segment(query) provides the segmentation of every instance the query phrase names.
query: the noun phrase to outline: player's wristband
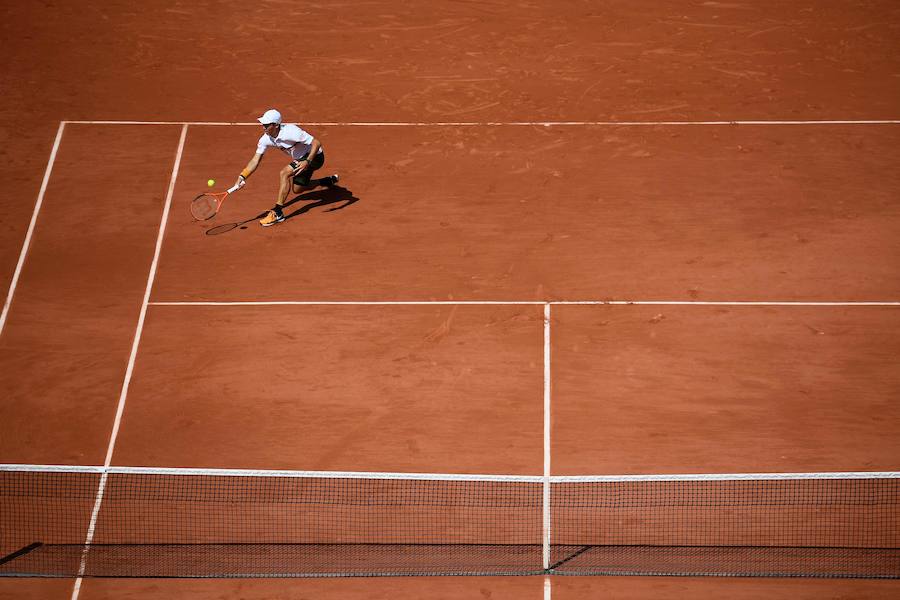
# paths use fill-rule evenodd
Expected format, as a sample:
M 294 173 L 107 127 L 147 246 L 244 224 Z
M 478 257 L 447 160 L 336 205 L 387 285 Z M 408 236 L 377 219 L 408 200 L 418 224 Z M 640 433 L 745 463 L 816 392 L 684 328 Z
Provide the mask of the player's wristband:
M 245 170 L 244 170 L 240 173 L 240 177 L 246 180 L 250 173 L 246 168 Z

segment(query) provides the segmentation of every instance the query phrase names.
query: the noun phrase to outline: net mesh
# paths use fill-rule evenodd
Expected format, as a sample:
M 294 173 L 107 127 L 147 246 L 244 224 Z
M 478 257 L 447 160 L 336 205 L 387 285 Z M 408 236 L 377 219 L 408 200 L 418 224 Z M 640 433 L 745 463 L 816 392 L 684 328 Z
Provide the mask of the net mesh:
M 799 476 L 775 479 L 672 479 L 495 477 L 279 473 L 81 468 L 36 468 L 8 465 L 0 469 L 0 575 L 187 577 L 254 577 L 317 576 L 575 574 L 755 575 L 853 577 L 900 577 L 900 474 Z M 543 504 L 544 485 L 550 485 L 549 505 Z
M 807 478 L 775 479 L 718 479 L 554 483 L 552 490 L 552 566 L 556 571 L 578 574 L 714 575 L 900 577 L 900 480 L 889 478 Z

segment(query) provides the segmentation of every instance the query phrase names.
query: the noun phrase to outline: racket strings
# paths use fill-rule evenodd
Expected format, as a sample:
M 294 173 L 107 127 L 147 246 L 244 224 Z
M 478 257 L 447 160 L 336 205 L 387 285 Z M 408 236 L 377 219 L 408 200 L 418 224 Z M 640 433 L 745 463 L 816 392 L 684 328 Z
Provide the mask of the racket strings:
M 194 217 L 199 220 L 206 220 L 212 217 L 217 213 L 220 202 L 220 196 L 212 194 L 201 194 L 194 199 L 191 204 L 191 212 Z

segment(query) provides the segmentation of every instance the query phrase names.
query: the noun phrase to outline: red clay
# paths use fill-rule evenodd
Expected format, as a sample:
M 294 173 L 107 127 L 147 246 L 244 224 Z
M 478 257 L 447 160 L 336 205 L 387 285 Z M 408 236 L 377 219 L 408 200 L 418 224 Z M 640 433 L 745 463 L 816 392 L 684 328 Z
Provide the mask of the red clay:
M 140 363 L 133 381 L 114 458 L 114 464 L 311 470 L 542 474 L 542 307 L 424 306 L 317 306 L 313 307 L 152 307 L 143 338 Z
M 315 195 L 294 204 L 302 214 L 268 232 L 252 226 L 212 238 L 187 219 L 186 202 L 210 176 L 227 185 L 253 150 L 256 128 L 190 128 L 153 300 L 230 299 L 483 299 L 887 300 L 898 298 L 897 126 L 757 127 L 574 127 L 372 128 L 311 126 L 352 195 Z M 248 121 L 273 104 L 299 121 L 628 121 L 775 119 L 895 119 L 900 86 L 896 33 L 900 12 L 890 0 L 845 5 L 816 2 L 631 2 L 465 3 L 436 1 L 406 5 L 388 2 L 317 6 L 264 2 L 227 11 L 217 3 L 111 2 L 44 7 L 30 2 L 8 6 L 0 25 L 5 67 L 0 74 L 0 156 L 8 166 L 1 198 L 0 289 L 8 289 L 58 124 L 63 119 Z M 369 308 L 216 310 L 151 307 L 116 462 L 222 466 L 275 466 L 533 472 L 540 467 L 540 308 L 388 308 L 390 316 L 372 321 Z M 555 472 L 609 472 L 895 468 L 900 455 L 890 427 L 897 422 L 897 312 L 889 309 L 556 308 L 553 315 Z M 7 391 L 0 462 L 99 463 L 105 454 L 177 144 L 178 127 L 68 127 L 0 346 L 0 384 Z M 81 597 L 321 597 L 540 597 L 540 578 L 510 580 L 182 581 L 86 581 Z M 728 596 L 733 597 L 889 597 L 895 582 L 554 578 L 554 597 Z M 277 160 L 270 160 L 220 218 L 249 218 L 270 205 Z M 0 597 L 68 599 L 72 581 L 0 580 Z M 312 24 L 302 58 L 277 42 Z M 314 418 L 319 429 L 295 437 Z
M 71 126 L 56 165 L 32 243 L 0 343 L 0 386 L 5 392 L 4 433 L 0 438 L 2 462 L 85 464 L 103 463 L 154 249 L 169 176 L 178 140 L 178 128 L 121 128 L 116 132 L 97 127 Z
M 894 400 L 900 381 L 895 358 L 900 352 L 900 337 L 895 308 L 723 307 L 673 306 L 558 306 L 553 308 L 553 450 L 555 474 L 684 473 L 864 471 L 896 470 L 900 447 L 892 425 L 900 421 L 900 412 Z
M 301 196 L 286 212 L 295 216 L 277 228 L 262 229 L 252 219 L 247 227 L 209 238 L 190 220 L 185 206 L 209 177 L 230 182 L 228 165 L 239 165 L 253 152 L 256 128 L 192 127 L 189 132 L 154 300 L 575 300 L 590 299 L 725 300 L 875 300 L 900 296 L 900 281 L 895 275 L 900 253 L 896 235 L 900 214 L 892 192 L 900 187 L 900 164 L 891 149 L 900 144 L 900 128 L 804 127 L 625 127 L 506 127 L 463 128 L 319 127 L 329 155 L 324 172 L 341 171 L 349 190 L 316 191 Z M 279 157 L 272 157 L 242 191 L 230 198 L 215 224 L 250 219 L 273 204 Z M 390 160 L 373 159 L 373 146 Z M 535 158 L 536 148 L 550 156 Z

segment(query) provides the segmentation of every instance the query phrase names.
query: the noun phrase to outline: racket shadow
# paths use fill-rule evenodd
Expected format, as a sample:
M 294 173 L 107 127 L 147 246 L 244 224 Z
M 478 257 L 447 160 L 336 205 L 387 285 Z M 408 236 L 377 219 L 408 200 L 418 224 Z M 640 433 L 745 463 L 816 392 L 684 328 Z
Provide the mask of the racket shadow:
M 211 236 L 224 234 L 252 222 L 263 218 L 269 211 L 263 211 L 263 212 L 255 216 L 249 218 L 243 221 L 222 224 L 210 228 L 205 231 L 205 235 Z

